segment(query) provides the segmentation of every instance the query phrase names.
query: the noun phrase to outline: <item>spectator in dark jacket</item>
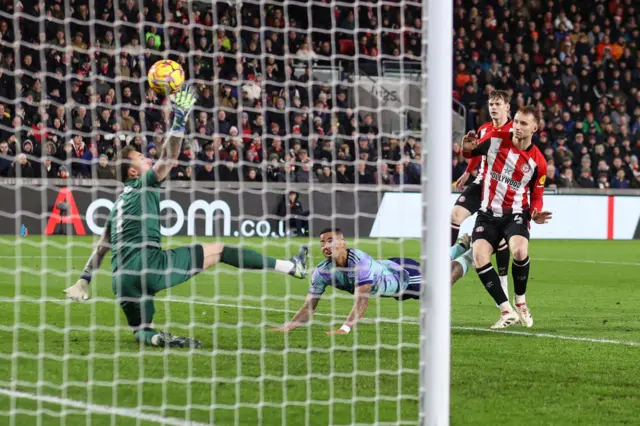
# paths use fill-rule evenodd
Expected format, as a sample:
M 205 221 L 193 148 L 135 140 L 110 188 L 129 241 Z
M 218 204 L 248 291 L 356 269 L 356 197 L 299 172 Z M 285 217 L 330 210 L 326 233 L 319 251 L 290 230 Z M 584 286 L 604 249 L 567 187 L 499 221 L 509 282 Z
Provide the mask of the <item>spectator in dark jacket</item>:
M 59 165 L 57 159 L 53 157 L 45 157 L 41 165 L 41 177 L 46 178 L 57 178 Z
M 300 164 L 299 162 L 294 173 L 295 182 L 300 183 L 310 183 L 316 180 L 315 174 L 312 168 L 312 164 L 310 160 L 305 160 Z
M 322 166 L 321 172 L 318 177 L 318 182 L 324 184 L 329 184 L 333 183 L 333 173 L 330 166 L 326 164 Z
M 96 169 L 96 177 L 99 179 L 115 179 L 115 174 L 113 168 L 109 165 L 108 158 L 106 154 L 100 155 Z
M 608 178 L 608 174 L 605 172 L 600 172 L 598 176 L 598 180 L 597 184 L 599 189 L 608 189 L 610 188 L 610 184 Z
M 260 183 L 263 181 L 262 176 L 255 167 L 249 167 L 247 173 L 245 177 L 245 182 L 250 183 Z
M 581 188 L 585 188 L 589 189 L 591 188 L 595 188 L 596 186 L 595 182 L 592 176 L 592 172 L 590 168 L 583 168 L 580 176 L 578 180 L 578 183 Z
M 388 185 L 392 184 L 393 176 L 390 172 L 388 164 L 383 162 L 378 165 L 378 171 L 376 175 L 376 183 L 379 185 Z
M 205 146 L 203 150 L 198 157 L 198 161 L 196 165 L 196 180 L 209 181 L 215 181 L 215 176 L 216 170 L 215 165 L 216 157 L 215 159 L 214 143 L 210 143 Z
M 405 170 L 404 163 L 400 163 L 396 164 L 395 169 L 393 175 L 393 183 L 397 185 L 405 185 L 409 183 L 409 177 Z
M 216 169 L 213 161 L 209 159 L 204 159 L 200 160 L 200 164 L 196 168 L 196 180 L 201 181 L 216 181 Z
M 18 178 L 31 178 L 35 177 L 35 171 L 32 166 L 30 162 L 25 154 L 22 153 L 17 156 L 10 169 L 8 176 Z
M 290 231 L 294 233 L 294 235 L 308 235 L 309 230 L 308 227 L 308 223 L 306 218 L 309 214 L 309 211 L 305 211 L 299 199 L 299 193 L 292 191 L 283 197 L 277 208 L 277 215 L 281 217 L 288 223 Z
M 549 164 L 547 168 L 547 172 L 545 181 L 544 186 L 545 184 L 545 188 L 553 189 L 557 189 L 558 185 L 558 183 L 556 177 L 556 169 L 554 165 L 553 164 Z
M 376 182 L 375 176 L 368 170 L 364 161 L 359 161 L 357 164 L 356 180 L 355 183 L 360 184 L 375 184 Z
M 280 157 L 276 154 L 271 154 L 268 160 L 268 164 L 266 174 L 267 181 L 272 182 L 286 182 L 286 175 L 284 171 L 281 166 Z
M 9 145 L 5 140 L 0 143 L 0 177 L 6 177 L 11 167 L 13 160 L 14 162 L 14 157 L 9 149 Z
M 219 176 L 221 181 L 234 182 L 239 182 L 239 176 L 238 169 L 235 163 L 229 159 L 225 163 L 220 165 L 218 169 L 219 171 Z
M 347 168 L 345 164 L 340 163 L 336 167 L 335 175 L 336 177 L 336 182 L 339 184 L 349 184 L 353 183 L 353 180 L 351 175 L 347 173 Z
M 616 189 L 626 189 L 630 187 L 630 183 L 629 180 L 627 180 L 625 172 L 623 169 L 618 169 L 615 176 L 612 178 L 611 183 L 611 188 Z
M 79 174 L 83 177 L 88 178 L 92 177 L 94 171 L 97 167 L 99 159 L 97 144 L 91 143 L 88 149 L 85 150 L 81 158 L 81 163 L 79 168 L 80 172 Z
M 579 184 L 575 179 L 574 181 L 573 172 L 573 168 L 565 168 L 561 174 L 559 180 L 559 186 L 563 188 L 578 188 Z

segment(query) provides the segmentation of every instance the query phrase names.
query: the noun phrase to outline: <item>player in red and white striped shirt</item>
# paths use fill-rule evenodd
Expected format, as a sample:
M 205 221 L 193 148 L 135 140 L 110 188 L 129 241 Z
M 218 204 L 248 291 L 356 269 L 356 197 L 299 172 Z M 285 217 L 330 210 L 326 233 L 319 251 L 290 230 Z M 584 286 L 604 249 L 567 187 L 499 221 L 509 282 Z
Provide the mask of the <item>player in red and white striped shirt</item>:
M 456 189 L 462 192 L 456 201 L 451 216 L 451 246 L 456 243 L 461 225 L 467 218 L 474 214 L 480 209 L 482 190 L 481 183 L 486 167 L 486 156 L 478 156 L 471 158 L 465 171 L 456 184 Z M 511 131 L 513 121 L 509 121 L 511 97 L 507 91 L 495 90 L 489 94 L 488 109 L 492 120 L 482 125 L 477 132 L 479 139 L 483 138 L 488 133 L 498 131 Z M 510 256 L 506 241 L 502 240 L 496 252 L 496 262 L 502 288 L 507 296 L 509 295 L 508 288 L 508 271 Z M 480 166 L 478 175 L 469 185 L 465 186 L 470 174 Z
M 486 156 L 486 171 L 482 180 L 482 198 L 480 210 L 473 230 L 473 250 L 474 264 L 482 282 L 501 310 L 501 317 L 491 328 L 503 328 L 519 323 L 531 328 L 533 319 L 526 303 L 525 295 L 529 272 L 528 242 L 529 238 L 529 220 L 542 225 L 551 219 L 551 212 L 542 211 L 543 203 L 544 184 L 546 177 L 547 163 L 539 149 L 532 142 L 532 137 L 538 127 L 537 111 L 531 107 L 521 107 L 514 117 L 512 132 L 492 132 L 487 134 L 479 141 L 477 136 L 473 131 L 466 135 L 463 141 L 463 153 L 465 157 Z M 499 284 L 498 274 L 491 264 L 491 256 L 503 238 L 506 240 L 513 256 L 512 276 L 514 281 L 515 310 Z

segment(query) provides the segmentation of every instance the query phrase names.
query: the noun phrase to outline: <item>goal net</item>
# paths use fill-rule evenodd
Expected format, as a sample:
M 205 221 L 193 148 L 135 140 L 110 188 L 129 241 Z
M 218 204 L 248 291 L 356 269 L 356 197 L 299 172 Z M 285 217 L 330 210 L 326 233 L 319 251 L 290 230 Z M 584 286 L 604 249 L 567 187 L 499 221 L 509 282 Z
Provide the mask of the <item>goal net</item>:
M 354 296 L 340 289 L 336 278 L 327 288 L 312 320 L 290 333 L 272 331 L 290 322 L 309 294 L 312 270 L 324 259 L 317 234 L 325 228 L 341 228 L 349 248 L 361 250 L 376 259 L 407 258 L 429 261 L 423 242 L 433 229 L 422 211 L 447 200 L 448 187 L 450 128 L 433 155 L 442 153 L 443 175 L 426 178 L 426 61 L 425 15 L 422 1 L 317 1 L 51 0 L 0 1 L 0 262 L 2 273 L 0 292 L 0 423 L 13 425 L 280 424 L 414 424 L 424 417 L 426 381 L 436 378 L 424 369 L 429 338 L 447 343 L 442 360 L 430 360 L 433 367 L 448 359 L 448 339 L 432 333 L 434 321 L 423 308 L 418 300 L 399 302 L 392 298 L 370 298 L 364 319 L 347 335 L 325 333 L 342 327 L 354 305 Z M 159 157 L 172 119 L 169 99 L 148 89 L 147 70 L 162 58 L 181 63 L 188 81 L 197 87 L 199 98 L 188 124 L 178 163 L 160 189 L 160 216 L 142 219 L 160 224 L 163 250 L 211 242 L 251 249 L 277 259 L 291 259 L 302 244 L 310 247 L 309 275 L 302 281 L 267 269 L 246 270 L 218 264 L 185 282 L 155 294 L 154 329 L 202 341 L 203 349 L 159 348 L 137 344 L 113 288 L 109 254 L 91 282 L 89 301 L 65 301 L 63 290 L 78 279 L 123 189 L 118 153 L 128 144 L 154 163 Z M 450 90 L 441 100 L 446 125 L 451 120 Z M 428 185 L 441 185 L 440 198 L 422 199 Z M 432 311 L 448 325 L 448 302 L 445 311 Z M 442 283 L 448 299 L 448 274 Z M 439 35 L 448 41 L 448 29 Z

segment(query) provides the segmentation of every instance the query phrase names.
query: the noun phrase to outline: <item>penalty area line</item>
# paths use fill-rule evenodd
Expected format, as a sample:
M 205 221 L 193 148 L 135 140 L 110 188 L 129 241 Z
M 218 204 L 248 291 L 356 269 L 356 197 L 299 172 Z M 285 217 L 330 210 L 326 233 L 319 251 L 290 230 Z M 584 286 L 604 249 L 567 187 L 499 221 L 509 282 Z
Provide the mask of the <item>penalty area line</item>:
M 143 412 L 137 409 L 108 406 L 90 403 L 66 398 L 62 398 L 46 395 L 39 395 L 27 392 L 11 390 L 4 388 L 0 388 L 0 394 L 8 397 L 28 400 L 81 409 L 93 413 L 108 415 L 114 414 L 118 416 L 137 419 L 165 425 L 180 426 L 186 425 L 197 426 L 208 426 L 204 423 L 192 422 L 182 419 L 151 414 Z
M 603 339 L 584 337 L 559 335 L 548 333 L 539 333 L 523 331 L 507 330 L 500 330 L 484 328 L 463 326 L 452 326 L 452 329 L 468 331 L 513 335 L 529 337 L 533 337 L 554 339 L 589 343 L 608 344 L 627 346 L 640 347 L 640 342 L 616 340 L 612 339 Z

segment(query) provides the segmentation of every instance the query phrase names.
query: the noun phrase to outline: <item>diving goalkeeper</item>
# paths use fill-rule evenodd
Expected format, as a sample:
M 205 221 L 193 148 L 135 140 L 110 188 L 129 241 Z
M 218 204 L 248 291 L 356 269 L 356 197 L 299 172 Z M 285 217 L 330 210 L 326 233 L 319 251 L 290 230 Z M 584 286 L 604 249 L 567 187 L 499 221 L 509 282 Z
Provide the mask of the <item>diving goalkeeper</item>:
M 158 292 L 185 282 L 197 274 L 221 262 L 238 268 L 257 269 L 268 269 L 288 274 L 300 279 L 305 278 L 308 250 L 304 245 L 292 260 L 278 260 L 264 256 L 254 250 L 226 246 L 219 243 L 200 244 L 169 250 L 161 250 L 160 213 L 160 185 L 176 164 L 181 148 L 186 120 L 196 101 L 196 94 L 187 85 L 177 94 L 172 104 L 173 116 L 172 128 L 164 143 L 160 159 L 152 167 L 149 160 L 130 146 L 125 147 L 118 156 L 124 188 L 108 217 L 106 226 L 97 246 L 91 255 L 78 281 L 65 290 L 66 296 L 74 300 L 85 300 L 89 298 L 89 285 L 93 272 L 99 268 L 105 255 L 112 250 L 112 287 L 137 342 L 152 346 L 201 347 L 201 341 L 184 337 L 177 337 L 155 330 L 153 325 L 154 307 L 153 297 Z
M 408 258 L 393 258 L 386 260 L 375 260 L 369 255 L 358 249 L 347 248 L 343 233 L 338 229 L 325 229 L 320 235 L 320 244 L 325 260 L 317 265 L 312 275 L 310 289 L 303 305 L 294 316 L 292 320 L 282 327 L 270 330 L 276 332 L 288 332 L 296 329 L 311 319 L 326 288 L 331 286 L 354 295 L 355 299 L 351 312 L 340 329 L 328 331 L 327 334 L 347 334 L 366 313 L 370 296 L 392 297 L 399 301 L 410 299 L 419 299 L 421 279 L 419 262 Z M 465 234 L 458 243 L 451 247 L 451 285 L 464 276 L 473 263 L 470 236 Z

